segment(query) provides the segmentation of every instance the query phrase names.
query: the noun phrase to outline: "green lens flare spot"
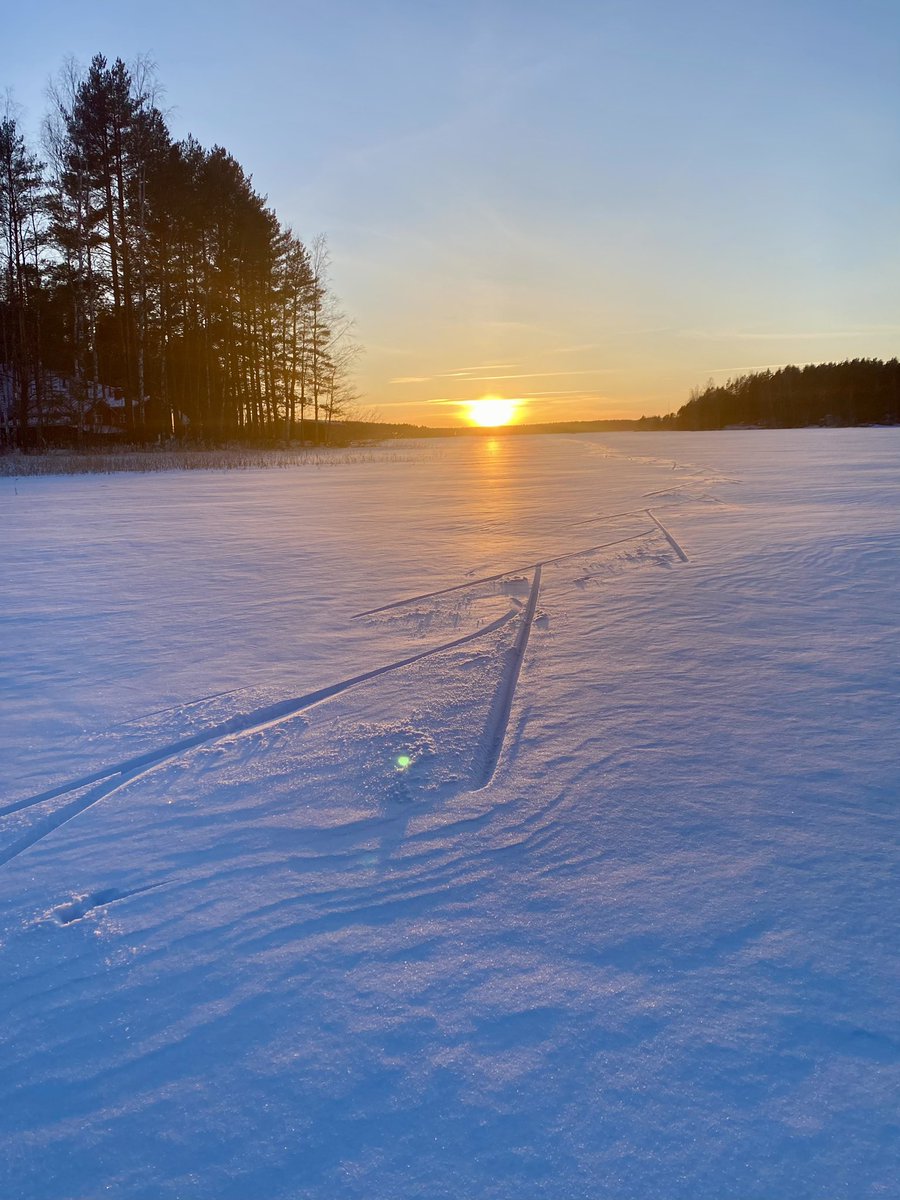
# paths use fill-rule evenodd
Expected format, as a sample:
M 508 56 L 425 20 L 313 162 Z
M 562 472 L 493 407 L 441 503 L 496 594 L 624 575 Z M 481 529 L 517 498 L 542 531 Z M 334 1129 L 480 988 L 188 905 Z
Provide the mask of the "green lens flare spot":
M 396 770 L 406 770 L 411 764 L 411 758 L 407 755 L 399 755 L 396 759 Z

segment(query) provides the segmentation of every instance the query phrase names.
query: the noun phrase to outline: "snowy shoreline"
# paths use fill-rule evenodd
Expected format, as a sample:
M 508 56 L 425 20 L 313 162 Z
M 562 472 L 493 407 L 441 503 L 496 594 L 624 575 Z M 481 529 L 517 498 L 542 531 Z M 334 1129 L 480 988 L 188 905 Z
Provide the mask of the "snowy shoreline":
M 311 466 L 336 466 L 387 461 L 397 463 L 408 461 L 411 453 L 403 444 L 391 443 L 375 447 L 310 447 L 302 449 L 226 448 L 208 450 L 198 449 L 99 450 L 86 452 L 57 451 L 31 454 L 16 453 L 0 455 L 0 478 L 23 478 L 39 476 L 52 476 L 191 471 L 269 470 Z

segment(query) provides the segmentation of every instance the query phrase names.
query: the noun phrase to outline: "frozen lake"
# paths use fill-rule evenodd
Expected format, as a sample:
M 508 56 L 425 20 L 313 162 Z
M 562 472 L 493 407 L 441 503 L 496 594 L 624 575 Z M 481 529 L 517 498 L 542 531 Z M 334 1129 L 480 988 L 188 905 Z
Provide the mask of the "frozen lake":
M 206 1200 L 462 1197 L 640 1200 L 851 1200 L 895 1195 L 900 1164 L 900 1013 L 897 996 L 900 429 L 446 439 L 374 450 L 365 463 L 285 470 L 0 480 L 4 519 L 0 840 L 0 1194 L 27 1200 L 109 1197 Z

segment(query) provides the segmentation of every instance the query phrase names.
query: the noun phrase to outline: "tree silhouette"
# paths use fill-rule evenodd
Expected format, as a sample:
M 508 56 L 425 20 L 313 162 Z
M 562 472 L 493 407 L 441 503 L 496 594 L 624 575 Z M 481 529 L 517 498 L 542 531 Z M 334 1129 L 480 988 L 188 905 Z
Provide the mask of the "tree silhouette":
M 0 306 L 0 408 L 2 441 L 19 445 L 114 434 L 136 440 L 176 436 L 208 441 L 305 437 L 320 441 L 352 392 L 346 378 L 353 356 L 348 320 L 338 314 L 327 284 L 328 251 L 323 237 L 306 247 L 290 228 L 284 228 L 239 162 L 221 145 L 206 150 L 193 137 L 174 142 L 155 99 L 159 88 L 146 59 L 133 68 L 96 54 L 85 73 L 67 62 L 51 94 L 52 108 L 44 127 L 47 169 L 28 150 L 12 117 L 0 125 L 0 209 L 4 225 L 5 266 Z M 53 394 L 52 412 L 43 400 Z

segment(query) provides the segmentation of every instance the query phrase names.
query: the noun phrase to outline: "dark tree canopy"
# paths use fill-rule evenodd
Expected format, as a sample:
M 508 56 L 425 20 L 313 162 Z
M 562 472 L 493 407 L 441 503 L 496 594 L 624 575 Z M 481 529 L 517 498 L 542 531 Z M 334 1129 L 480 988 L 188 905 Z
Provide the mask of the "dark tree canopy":
M 53 93 L 53 109 L 45 123 L 46 165 L 29 151 L 14 114 L 0 120 L 0 253 L 0 443 L 24 446 L 113 435 L 137 441 L 176 436 L 198 440 L 319 438 L 348 403 L 347 365 L 353 349 L 327 288 L 327 250 L 321 237 L 308 246 L 280 222 L 241 165 L 223 146 L 207 150 L 191 137 L 175 142 L 154 99 L 154 82 L 146 62 L 133 69 L 96 55 L 85 73 L 69 66 Z
M 886 362 L 876 359 L 864 359 L 799 367 L 787 366 L 775 371 L 768 370 L 746 374 L 717 386 L 711 382 L 703 391 L 697 390 L 677 413 L 661 419 L 663 426 L 689 430 L 720 429 L 732 426 L 754 426 L 772 428 L 900 423 L 900 362 L 894 358 Z

